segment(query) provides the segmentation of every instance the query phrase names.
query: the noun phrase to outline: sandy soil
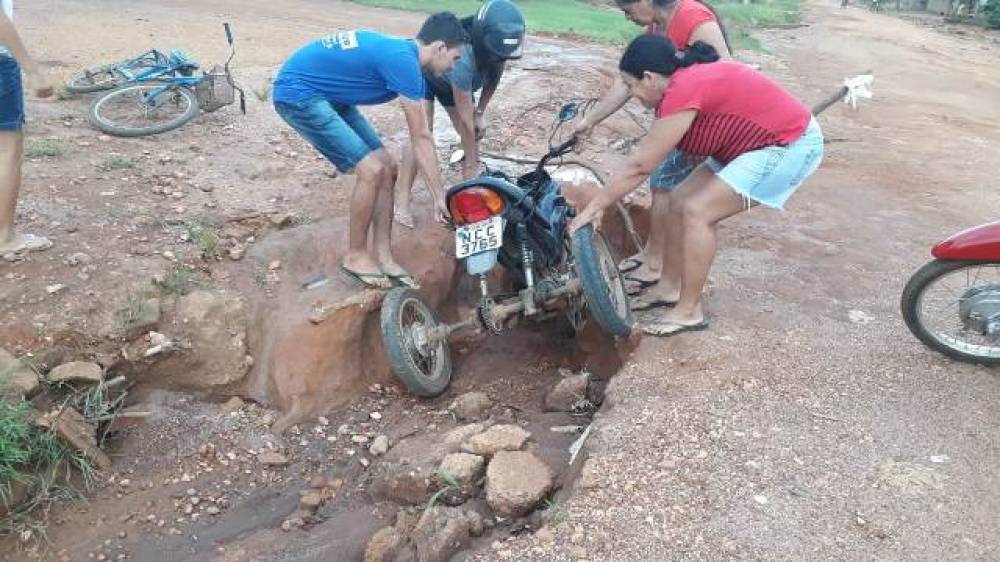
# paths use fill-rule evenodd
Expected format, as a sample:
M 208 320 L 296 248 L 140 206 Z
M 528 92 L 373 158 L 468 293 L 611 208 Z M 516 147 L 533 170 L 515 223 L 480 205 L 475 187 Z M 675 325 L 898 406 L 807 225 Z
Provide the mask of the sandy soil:
M 997 44 L 979 37 L 959 37 L 885 16 L 811 1 L 804 29 L 766 33 L 769 55 L 747 55 L 810 102 L 821 98 L 846 75 L 873 68 L 878 98 L 857 113 L 834 107 L 821 120 L 831 142 L 823 169 L 796 197 L 785 214 L 757 210 L 726 225 L 710 294 L 711 331 L 670 341 L 647 339 L 611 385 L 610 402 L 598 422 L 583 480 L 571 493 L 560 493 L 545 532 L 533 537 L 507 530 L 459 557 L 532 560 L 799 559 L 993 559 L 1000 496 L 991 467 L 998 463 L 995 371 L 951 363 L 922 348 L 905 330 L 897 310 L 898 295 L 909 274 L 927 258 L 929 245 L 952 231 L 995 218 L 999 209 L 993 170 L 1000 154 L 1000 76 Z M 184 222 L 202 216 L 221 223 L 224 245 L 268 235 L 268 222 L 249 228 L 238 220 L 250 213 L 292 213 L 297 224 L 342 214 L 352 180 L 330 177 L 327 165 L 283 126 L 267 103 L 251 94 L 246 118 L 229 107 L 168 134 L 136 141 L 101 137 L 83 119 L 89 100 L 30 101 L 29 142 L 55 141 L 62 154 L 29 160 L 19 224 L 54 239 L 56 248 L 13 264 L 0 262 L 0 346 L 22 353 L 62 345 L 93 354 L 113 348 L 114 313 L 133 291 L 179 263 L 191 264 L 219 287 L 252 288 L 267 265 L 232 261 L 205 263 L 182 234 Z M 159 416 L 118 446 L 118 469 L 87 504 L 69 506 L 55 517 L 45 558 L 78 560 L 98 552 L 141 559 L 353 559 L 366 536 L 393 513 L 365 495 L 365 474 L 349 444 L 267 434 L 275 413 L 253 406 L 234 417 L 187 395 L 166 392 L 149 397 Z M 363 25 L 410 35 L 421 16 L 315 0 L 268 3 L 166 1 L 154 3 L 69 0 L 18 5 L 18 22 L 33 49 L 58 78 L 86 64 L 119 58 L 152 46 L 185 49 L 207 64 L 224 59 L 221 22 L 233 21 L 238 41 L 238 78 L 248 87 L 262 89 L 283 58 L 303 41 L 338 27 Z M 597 95 L 613 50 L 540 38 L 503 85 L 487 148 L 510 154 L 533 154 L 543 146 L 548 113 L 562 99 Z M 523 398 L 502 414 L 529 423 L 550 423 L 531 410 L 559 365 L 578 366 L 565 350 L 551 355 L 537 332 L 527 332 L 464 364 L 455 392 L 486 387 L 493 394 Z M 328 417 L 332 428 L 346 422 L 365 434 L 433 424 L 447 399 L 425 404 L 390 392 L 373 394 Z M 325 523 L 289 535 L 277 529 L 310 474 L 335 473 L 357 487 L 339 495 Z M 620 115 L 582 157 L 606 171 L 620 156 L 621 140 L 639 131 L 632 119 Z M 261 472 L 246 453 L 276 439 L 292 448 L 294 461 L 288 471 Z M 187 487 L 222 504 L 225 516 L 176 522 Z M 375 125 L 394 143 L 406 139 L 397 110 L 387 106 L 370 112 Z M 208 441 L 237 455 L 230 467 L 207 473 L 198 449 Z M 108 172 L 100 168 L 112 155 L 136 159 L 135 168 Z M 385 413 L 385 424 L 372 426 L 366 416 L 375 409 Z M 67 258 L 80 251 L 90 256 L 89 266 Z

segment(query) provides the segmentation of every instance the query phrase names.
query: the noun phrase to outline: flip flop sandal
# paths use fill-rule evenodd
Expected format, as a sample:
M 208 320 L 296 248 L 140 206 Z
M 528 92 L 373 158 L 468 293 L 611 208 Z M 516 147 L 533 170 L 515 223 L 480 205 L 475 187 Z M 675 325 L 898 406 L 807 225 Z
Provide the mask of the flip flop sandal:
M 623 274 L 629 273 L 639 268 L 643 265 L 643 261 L 630 257 L 625 259 L 620 262 L 619 266 L 619 271 Z
M 658 280 L 643 280 L 627 276 L 624 277 L 626 293 L 630 296 L 636 296 L 640 294 L 650 287 L 658 283 Z
M 649 324 L 643 325 L 642 329 L 645 334 L 658 337 L 670 337 L 689 332 L 702 331 L 708 329 L 708 322 L 704 320 L 700 322 L 692 325 L 679 324 L 675 322 L 667 321 L 654 322 Z
M 382 289 L 387 289 L 391 284 L 388 276 L 381 272 L 375 273 L 367 273 L 357 272 L 341 265 L 340 270 L 345 273 L 356 281 L 369 288 Z
M 656 298 L 651 300 L 647 300 L 642 298 L 637 298 L 634 302 L 630 309 L 634 312 L 650 311 L 659 308 L 672 308 L 677 304 L 676 301 L 670 301 Z
M 395 275 L 387 274 L 386 275 L 389 279 L 411 288 L 417 289 L 420 287 L 411 274 L 407 274 Z

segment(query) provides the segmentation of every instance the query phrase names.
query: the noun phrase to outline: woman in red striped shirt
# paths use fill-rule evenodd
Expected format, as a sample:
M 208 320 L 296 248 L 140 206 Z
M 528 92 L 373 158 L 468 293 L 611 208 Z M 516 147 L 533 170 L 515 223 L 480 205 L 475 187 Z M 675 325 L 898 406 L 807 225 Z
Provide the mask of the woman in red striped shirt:
M 802 182 L 818 168 L 823 155 L 823 135 L 808 108 L 767 76 L 745 65 L 731 61 L 720 61 L 714 48 L 698 41 L 682 52 L 661 36 L 643 35 L 631 42 L 618 65 L 629 92 L 646 106 L 655 109 L 656 120 L 638 149 L 614 172 L 607 187 L 591 200 L 569 226 L 572 231 L 599 218 L 603 210 L 636 189 L 672 149 L 678 148 L 692 157 L 706 159 L 675 190 L 666 222 L 667 234 L 668 245 L 661 279 L 648 293 L 649 308 L 665 309 L 657 319 L 642 327 L 647 334 L 665 336 L 708 328 L 702 305 L 702 293 L 716 250 L 716 227 L 720 221 L 760 204 L 780 209 Z
M 715 12 L 707 5 L 697 0 L 616 0 L 618 6 L 632 22 L 645 28 L 645 34 L 663 36 L 682 49 L 696 41 L 701 41 L 713 46 L 722 58 L 730 58 L 729 45 L 723 26 Z M 653 284 L 660 278 L 666 245 L 666 230 L 663 226 L 668 215 L 672 192 L 695 167 L 698 162 L 677 149 L 667 154 L 661 163 L 650 176 L 649 183 L 652 196 L 651 224 L 658 225 L 651 228 L 645 250 L 625 259 L 620 266 L 628 281 L 640 290 Z M 619 77 L 608 91 L 577 127 L 578 136 L 589 134 L 593 127 L 623 107 L 630 97 L 628 89 Z M 648 306 L 641 299 L 632 304 L 637 311 Z

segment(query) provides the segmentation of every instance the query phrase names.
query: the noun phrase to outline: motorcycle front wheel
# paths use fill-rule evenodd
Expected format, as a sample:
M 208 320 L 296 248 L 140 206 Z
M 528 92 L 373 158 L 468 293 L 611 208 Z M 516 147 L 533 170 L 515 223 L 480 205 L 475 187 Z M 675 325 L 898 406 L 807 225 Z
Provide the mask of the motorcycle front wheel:
M 1000 365 L 1000 262 L 956 261 L 933 260 L 919 269 L 905 286 L 901 300 L 901 312 L 908 328 L 926 346 L 959 361 L 987 365 Z
M 577 230 L 573 236 L 572 244 L 575 268 L 581 282 L 584 297 L 592 316 L 605 331 L 616 337 L 626 336 L 630 333 L 633 319 L 625 287 L 617 265 L 618 261 L 605 237 L 588 225 Z
M 440 325 L 429 306 L 413 288 L 398 287 L 389 291 L 384 297 L 380 318 L 383 344 L 393 371 L 396 375 L 412 393 L 422 397 L 435 397 L 444 392 L 450 383 L 452 372 L 449 346 L 446 340 L 430 342 L 428 331 Z

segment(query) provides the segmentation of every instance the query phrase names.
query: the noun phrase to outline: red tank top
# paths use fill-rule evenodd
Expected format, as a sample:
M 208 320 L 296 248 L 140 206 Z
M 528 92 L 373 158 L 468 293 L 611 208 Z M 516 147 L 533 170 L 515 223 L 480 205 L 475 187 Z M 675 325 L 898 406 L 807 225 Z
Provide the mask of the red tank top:
M 654 24 L 646 27 L 646 34 L 663 34 L 668 39 L 679 49 L 685 49 L 691 42 L 691 37 L 696 28 L 705 22 L 717 22 L 714 12 L 697 0 L 679 0 L 680 4 L 677 8 L 665 31 L 658 29 Z
M 744 153 L 769 146 L 786 146 L 800 137 L 812 119 L 809 109 L 768 76 L 734 60 L 704 64 L 697 64 L 674 73 L 661 101 L 656 110 L 656 117 L 661 118 L 686 110 L 697 110 L 697 115 L 677 147 L 692 156 L 713 157 L 725 164 Z

